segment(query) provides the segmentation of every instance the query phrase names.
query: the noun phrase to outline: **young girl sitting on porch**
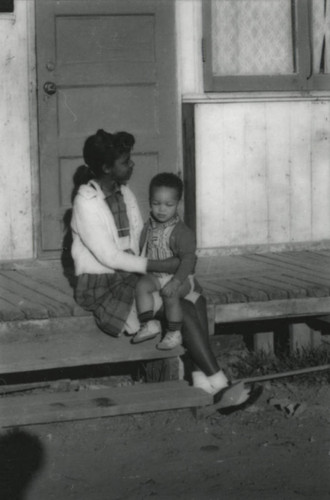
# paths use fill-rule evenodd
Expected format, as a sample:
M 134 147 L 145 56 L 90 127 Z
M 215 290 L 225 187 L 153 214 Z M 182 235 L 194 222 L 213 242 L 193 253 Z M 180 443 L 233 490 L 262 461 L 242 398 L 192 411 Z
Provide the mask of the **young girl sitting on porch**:
M 73 235 L 72 253 L 77 279 L 75 298 L 79 305 L 92 312 L 100 329 L 112 336 L 117 337 L 125 332 L 132 334 L 138 330 L 138 323 L 133 307 L 135 296 L 135 290 L 139 277 L 147 273 L 164 272 L 175 274 L 180 263 L 179 259 L 175 257 L 159 260 L 138 256 L 139 242 L 143 224 L 135 197 L 126 185 L 133 172 L 134 163 L 130 156 L 135 140 L 131 134 L 124 132 L 111 134 L 99 129 L 95 134 L 87 138 L 83 151 L 87 174 L 86 183 L 81 185 L 74 200 L 71 226 Z M 238 391 L 231 388 L 229 380 L 219 366 L 210 346 L 205 298 L 200 294 L 195 302 L 181 298 L 183 318 L 182 336 L 184 345 L 194 364 L 193 385 L 213 395 L 216 402 L 220 399 L 227 401 L 227 406 L 238 407 L 249 400 L 253 394 L 250 387 L 241 384 Z

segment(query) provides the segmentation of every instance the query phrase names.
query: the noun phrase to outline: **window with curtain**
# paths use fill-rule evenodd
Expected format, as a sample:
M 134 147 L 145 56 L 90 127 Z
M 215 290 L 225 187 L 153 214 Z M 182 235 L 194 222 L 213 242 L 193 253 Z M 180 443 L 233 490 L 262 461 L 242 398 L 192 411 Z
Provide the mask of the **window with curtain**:
M 203 0 L 203 55 L 205 91 L 249 91 L 330 89 L 330 0 Z

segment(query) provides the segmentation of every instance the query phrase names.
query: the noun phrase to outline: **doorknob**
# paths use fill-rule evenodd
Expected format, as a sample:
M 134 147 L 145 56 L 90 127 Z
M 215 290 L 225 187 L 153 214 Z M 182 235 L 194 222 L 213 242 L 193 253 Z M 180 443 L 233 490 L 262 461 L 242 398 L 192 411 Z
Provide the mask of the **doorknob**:
M 47 82 L 44 83 L 43 88 L 45 93 L 49 95 L 52 95 L 56 93 L 57 89 L 56 83 L 47 81 Z

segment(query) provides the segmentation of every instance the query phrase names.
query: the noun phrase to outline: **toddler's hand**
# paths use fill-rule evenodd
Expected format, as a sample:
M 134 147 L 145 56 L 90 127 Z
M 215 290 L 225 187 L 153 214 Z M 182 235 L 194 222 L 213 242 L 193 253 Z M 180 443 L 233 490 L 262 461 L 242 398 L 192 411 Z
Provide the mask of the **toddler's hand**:
M 172 278 L 160 291 L 160 295 L 166 297 L 171 297 L 176 294 L 181 284 L 179 280 Z

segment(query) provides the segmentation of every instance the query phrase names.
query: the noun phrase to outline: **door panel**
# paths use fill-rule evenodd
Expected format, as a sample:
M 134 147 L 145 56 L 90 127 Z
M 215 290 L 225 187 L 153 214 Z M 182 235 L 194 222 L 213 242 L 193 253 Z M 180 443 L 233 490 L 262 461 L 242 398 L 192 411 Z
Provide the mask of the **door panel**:
M 136 164 L 135 171 L 130 185 L 137 196 L 144 216 L 148 213 L 148 185 L 150 178 L 159 171 L 176 171 L 178 167 L 178 137 L 177 110 L 178 104 L 175 61 L 174 0 L 36 0 L 39 129 L 41 205 L 41 254 L 54 258 L 62 247 L 64 213 L 70 208 L 74 173 L 83 162 L 81 155 L 84 140 L 99 128 L 112 132 L 126 130 L 134 134 L 136 141 L 133 158 Z M 43 90 L 44 82 L 53 82 L 56 86 L 56 92 L 50 95 Z

